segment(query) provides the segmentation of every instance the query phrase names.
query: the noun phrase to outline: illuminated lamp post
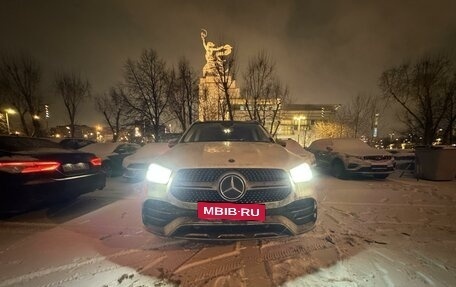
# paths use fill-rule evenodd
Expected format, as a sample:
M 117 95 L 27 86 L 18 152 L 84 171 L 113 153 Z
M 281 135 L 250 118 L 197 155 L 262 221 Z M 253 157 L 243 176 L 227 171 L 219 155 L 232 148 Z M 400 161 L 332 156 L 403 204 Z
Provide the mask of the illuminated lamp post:
M 301 121 L 302 119 L 306 119 L 306 117 L 304 116 L 295 116 L 293 119 L 297 121 L 298 121 L 298 134 L 297 141 L 300 145 L 300 139 L 301 125 Z

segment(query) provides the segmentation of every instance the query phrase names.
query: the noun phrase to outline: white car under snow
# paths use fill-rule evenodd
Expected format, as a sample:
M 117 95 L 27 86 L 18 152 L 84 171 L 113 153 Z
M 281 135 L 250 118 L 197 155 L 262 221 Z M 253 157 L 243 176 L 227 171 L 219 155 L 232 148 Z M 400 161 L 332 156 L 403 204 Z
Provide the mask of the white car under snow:
M 351 138 L 329 138 L 327 139 L 320 139 L 312 142 L 308 149 L 315 155 L 317 167 L 328 170 L 337 178 L 344 179 L 351 175 L 370 175 L 376 178 L 383 179 L 394 171 L 394 159 L 391 153 L 384 150 L 377 149 L 370 146 L 359 139 Z

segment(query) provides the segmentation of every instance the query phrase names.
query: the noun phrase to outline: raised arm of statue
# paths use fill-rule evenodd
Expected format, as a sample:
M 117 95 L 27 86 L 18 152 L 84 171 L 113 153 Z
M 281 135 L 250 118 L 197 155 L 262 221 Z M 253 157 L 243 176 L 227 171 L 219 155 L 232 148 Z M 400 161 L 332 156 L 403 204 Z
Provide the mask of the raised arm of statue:
M 206 51 L 205 55 L 206 63 L 203 69 L 203 76 L 209 73 L 213 73 L 216 64 L 221 65 L 223 61 L 221 57 L 229 55 L 232 51 L 232 47 L 228 44 L 217 47 L 216 48 L 214 42 L 206 42 L 207 35 L 207 31 L 205 29 L 201 29 L 201 37 L 203 45 Z
M 202 29 L 201 33 L 201 37 L 203 44 L 203 45 L 206 50 L 208 49 L 207 46 L 206 42 L 207 32 L 205 29 Z

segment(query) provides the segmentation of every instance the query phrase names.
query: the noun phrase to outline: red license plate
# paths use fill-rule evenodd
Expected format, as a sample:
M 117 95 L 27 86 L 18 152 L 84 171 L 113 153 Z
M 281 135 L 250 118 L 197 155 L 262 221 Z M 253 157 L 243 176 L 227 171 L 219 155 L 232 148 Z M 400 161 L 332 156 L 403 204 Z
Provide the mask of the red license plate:
M 264 221 L 266 213 L 265 204 L 247 204 L 225 203 L 201 202 L 197 202 L 198 217 L 199 219 L 214 220 L 218 220 L 223 219 L 228 220 L 251 221 Z

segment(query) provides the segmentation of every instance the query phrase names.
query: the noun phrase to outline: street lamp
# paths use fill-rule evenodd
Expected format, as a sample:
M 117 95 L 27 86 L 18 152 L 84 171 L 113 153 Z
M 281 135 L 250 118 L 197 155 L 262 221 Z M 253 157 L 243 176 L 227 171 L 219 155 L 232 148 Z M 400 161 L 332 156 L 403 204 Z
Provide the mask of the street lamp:
M 4 110 L 5 112 L 5 113 L 7 125 L 8 134 L 11 134 L 10 126 L 9 122 L 9 118 L 8 114 L 15 114 L 16 112 L 12 109 L 9 108 Z
M 301 121 L 302 119 L 306 119 L 306 117 L 304 116 L 295 116 L 293 119 L 298 121 L 298 133 L 297 142 L 300 143 L 300 135 L 301 125 Z

